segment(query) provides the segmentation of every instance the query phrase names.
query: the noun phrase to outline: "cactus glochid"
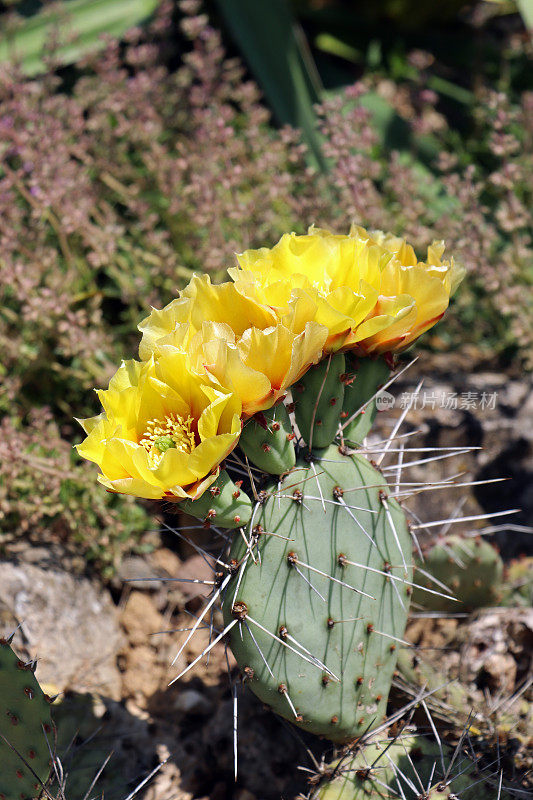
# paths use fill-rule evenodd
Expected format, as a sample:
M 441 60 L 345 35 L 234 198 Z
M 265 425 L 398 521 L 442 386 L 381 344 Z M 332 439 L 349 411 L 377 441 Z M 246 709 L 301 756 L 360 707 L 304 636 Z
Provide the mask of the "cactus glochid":
M 0 800 L 28 800 L 40 794 L 43 786 L 48 781 L 51 771 L 51 757 L 49 748 L 53 746 L 52 725 L 49 700 L 43 692 L 36 679 L 31 664 L 25 664 L 10 647 L 10 640 L 0 639 Z

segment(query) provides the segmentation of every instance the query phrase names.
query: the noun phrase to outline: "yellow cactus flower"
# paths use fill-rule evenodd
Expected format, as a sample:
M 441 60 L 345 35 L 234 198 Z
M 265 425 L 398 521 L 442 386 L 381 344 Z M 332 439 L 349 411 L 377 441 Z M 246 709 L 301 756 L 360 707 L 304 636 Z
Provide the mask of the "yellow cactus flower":
M 241 430 L 241 405 L 237 396 L 216 386 L 208 375 L 195 373 L 187 353 L 177 348 L 171 348 L 157 359 L 151 358 L 145 362 L 129 361 L 123 363 L 111 380 L 108 389 L 97 392 L 105 412 L 80 422 L 88 437 L 76 448 L 81 456 L 96 463 L 100 469 L 99 481 L 111 491 L 153 499 L 198 499 L 218 476 L 220 464 L 237 444 Z
M 190 343 L 191 357 L 195 363 L 202 366 L 224 387 L 236 394 L 242 402 L 243 416 L 247 417 L 272 407 L 309 368 L 321 359 L 328 332 L 324 326 L 312 321 L 306 323 L 301 333 L 296 333 L 281 323 L 262 329 L 250 327 L 240 336 L 236 336 L 229 326 L 218 323 L 204 323 Z
M 241 291 L 231 282 L 213 286 L 207 276 L 195 277 L 179 298 L 161 310 L 155 310 L 138 326 L 143 334 L 139 350 L 141 358 L 158 357 L 175 347 L 187 348 L 194 368 L 199 372 L 204 370 L 214 378 L 222 388 L 237 395 L 241 401 L 243 415 L 248 416 L 271 407 L 308 368 L 320 360 L 328 334 L 324 326 L 313 320 L 297 319 L 294 309 L 282 322 L 275 311 L 265 302 L 259 302 Z
M 143 335 L 139 348 L 140 359 L 146 359 L 153 353 L 157 353 L 161 345 L 170 344 L 186 347 L 191 336 L 198 331 L 206 320 L 227 325 L 240 337 L 247 328 L 254 327 L 262 329 L 277 323 L 278 319 L 274 310 L 267 305 L 236 291 L 233 283 L 212 284 L 208 275 L 194 275 L 186 288 L 180 292 L 180 296 L 161 310 L 153 309 L 151 314 L 137 326 Z
M 426 262 L 419 262 L 411 245 L 401 238 L 378 231 L 368 233 L 362 228 L 353 225 L 350 236 L 356 236 L 366 241 L 371 245 L 376 244 L 386 249 L 392 256 L 382 271 L 379 301 L 373 313 L 378 317 L 383 307 L 393 298 L 403 295 L 411 297 L 413 301 L 412 307 L 404 317 L 360 343 L 359 352 L 363 354 L 372 353 L 398 352 L 409 346 L 423 333 L 433 326 L 444 314 L 449 304 L 449 300 L 466 274 L 464 268 L 456 264 L 452 258 L 448 261 L 442 261 L 445 246 L 443 241 L 435 241 L 428 247 Z
M 453 263 L 441 262 L 444 245 L 436 242 L 428 250 L 428 264 L 418 263 L 412 248 L 401 239 L 378 233 L 369 235 L 364 229 L 354 227 L 349 235 L 339 235 L 311 227 L 307 235 L 285 234 L 274 247 L 247 251 L 237 256 L 239 267 L 228 270 L 242 296 L 272 307 L 281 319 L 288 320 L 291 328 L 296 331 L 310 319 L 325 325 L 329 331 L 325 350 L 331 352 L 350 349 L 362 354 L 402 349 L 440 318 L 448 305 L 450 295 L 462 276 Z

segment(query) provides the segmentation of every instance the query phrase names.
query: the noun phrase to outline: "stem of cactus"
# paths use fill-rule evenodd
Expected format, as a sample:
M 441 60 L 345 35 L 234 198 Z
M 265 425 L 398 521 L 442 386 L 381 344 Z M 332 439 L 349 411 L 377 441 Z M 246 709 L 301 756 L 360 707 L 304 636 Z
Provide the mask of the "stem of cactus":
M 53 746 L 50 701 L 44 694 L 35 677 L 32 665 L 24 664 L 10 647 L 10 640 L 0 639 L 0 797 L 4 800 L 28 800 L 39 795 L 51 774 L 51 760 L 49 746 Z
M 353 374 L 353 381 L 347 383 L 343 406 L 343 418 L 349 422 L 344 429 L 344 439 L 354 445 L 360 445 L 368 433 L 374 421 L 377 411 L 376 402 L 374 396 L 382 385 L 386 382 L 390 374 L 390 364 L 382 357 L 375 359 L 367 358 L 359 359 L 347 354 L 346 361 L 348 375 Z
M 364 730 L 382 722 L 397 655 L 405 627 L 411 589 L 411 538 L 403 511 L 396 501 L 389 498 L 384 478 L 365 459 L 332 446 L 297 462 L 294 470 L 269 487 L 255 509 L 247 545 L 242 537 L 235 537 L 229 558 L 242 565 L 229 584 L 223 606 L 226 626 L 237 618 L 229 636 L 232 650 L 253 691 L 277 713 L 310 731 L 341 743 L 355 737 Z
M 186 500 L 180 504 L 180 510 L 204 521 L 206 525 L 212 524 L 218 527 L 232 529 L 241 525 L 246 525 L 250 520 L 252 512 L 252 507 L 250 499 L 246 493 L 241 487 L 234 483 L 226 471 L 222 470 L 217 478 L 201 497 L 195 500 Z
M 235 486 L 223 472 L 213 491 L 221 483 L 220 497 L 210 492 L 192 504 L 191 512 L 226 528 L 241 528 L 232 538 L 229 555 L 218 561 L 226 570 L 217 574 L 214 591 L 176 658 L 218 600 L 222 606 L 224 627 L 199 656 L 179 674 L 183 675 L 222 639 L 228 640 L 244 680 L 265 704 L 303 729 L 339 743 L 374 740 L 362 757 L 350 755 L 354 762 L 316 797 L 326 800 L 397 796 L 419 800 L 450 800 L 459 788 L 467 800 L 474 800 L 470 766 L 453 778 L 427 783 L 427 793 L 398 784 L 407 747 L 408 762 L 417 757 L 434 769 L 435 753 L 421 736 L 385 744 L 388 762 L 373 772 L 373 761 L 383 749 L 371 731 L 383 728 L 391 682 L 427 683 L 437 702 L 455 707 L 465 705 L 465 692 L 441 686 L 438 675 L 427 673 L 407 655 L 411 646 L 404 638 L 411 596 L 428 608 L 453 609 L 476 606 L 497 599 L 501 583 L 501 559 L 486 541 L 449 535 L 424 549 L 415 581 L 412 576 L 413 544 L 406 514 L 389 489 L 383 473 L 395 474 L 396 494 L 403 497 L 401 468 L 392 464 L 380 470 L 361 453 L 346 447 L 346 442 L 363 442 L 377 411 L 373 397 L 389 376 L 389 364 L 383 359 L 355 361 L 336 353 L 309 370 L 292 390 L 295 419 L 300 435 L 296 449 L 293 445 L 291 419 L 282 404 L 250 420 L 243 432 L 240 447 L 250 466 L 244 484 L 255 499 L 254 505 L 245 494 L 246 514 L 234 514 Z
M 475 762 L 461 755 L 455 757 L 452 749 L 438 741 L 434 741 L 421 735 L 408 735 L 393 739 L 381 738 L 361 748 L 355 753 L 333 763 L 326 772 L 326 777 L 316 792 L 312 795 L 312 800 L 367 800 L 399 797 L 409 800 L 478 800 L 498 797 L 502 800 L 510 800 L 510 795 L 505 791 L 498 793 L 498 789 L 490 785 L 489 775 L 484 775 Z
M 503 561 L 494 546 L 480 537 L 468 538 L 455 534 L 450 534 L 435 540 L 425 552 L 423 560 L 417 559 L 417 565 L 421 571 L 417 575 L 417 585 L 430 588 L 435 586 L 435 579 L 448 587 L 455 601 L 441 595 L 428 593 L 418 588 L 414 591 L 413 600 L 428 609 L 440 611 L 456 611 L 466 608 L 472 609 L 497 604 L 502 593 Z
M 253 464 L 260 469 L 270 474 L 279 475 L 291 470 L 295 465 L 296 457 L 293 443 L 294 435 L 289 415 L 283 403 L 279 403 L 267 411 L 257 414 L 245 424 L 239 442 L 240 448 Z
M 308 370 L 301 380 L 293 388 L 293 398 L 295 406 L 295 418 L 301 435 L 307 444 L 309 449 L 319 449 L 327 447 L 332 443 L 338 434 L 344 398 L 345 356 L 341 353 L 330 356 Z

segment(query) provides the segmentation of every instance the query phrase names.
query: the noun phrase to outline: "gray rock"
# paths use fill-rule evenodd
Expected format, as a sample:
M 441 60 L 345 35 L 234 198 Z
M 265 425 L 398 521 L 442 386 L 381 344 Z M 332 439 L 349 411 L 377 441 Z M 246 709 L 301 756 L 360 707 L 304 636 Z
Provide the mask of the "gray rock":
M 63 572 L 42 569 L 32 564 L 14 564 L 10 562 L 0 562 L 0 607 L 8 608 L 13 619 L 19 626 L 14 643 L 15 648 L 25 658 L 38 660 L 37 677 L 41 683 L 51 684 L 61 691 L 68 689 L 101 693 L 113 699 L 119 699 L 121 679 L 116 660 L 122 641 L 116 610 L 109 594 L 83 577 L 76 577 Z
M 160 572 L 153 567 L 146 559 L 140 556 L 128 556 L 123 559 L 118 570 L 118 579 L 123 582 L 127 582 L 130 588 L 146 591 L 156 591 L 162 588 L 161 576 Z
M 191 688 L 180 693 L 173 704 L 174 710 L 177 712 L 185 715 L 190 714 L 206 716 L 212 713 L 213 705 L 205 695 Z

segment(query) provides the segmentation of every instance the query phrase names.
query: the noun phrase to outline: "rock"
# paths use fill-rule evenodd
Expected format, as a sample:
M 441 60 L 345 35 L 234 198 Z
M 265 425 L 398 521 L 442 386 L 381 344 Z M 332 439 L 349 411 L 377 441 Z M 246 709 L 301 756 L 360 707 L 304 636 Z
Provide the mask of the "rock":
M 244 788 L 240 788 L 242 789 L 238 789 L 235 795 L 235 800 L 256 800 L 256 796 L 251 792 Z
M 159 771 L 147 790 L 142 795 L 142 800 L 192 800 L 193 795 L 185 791 L 181 786 L 181 774 L 179 768 L 175 763 L 167 762 Z M 158 755 L 160 763 L 171 757 L 171 754 L 167 747 L 161 744 L 158 748 Z
M 126 633 L 130 644 L 135 646 L 138 645 L 145 645 L 150 643 L 150 635 L 162 630 L 165 626 L 163 616 L 158 612 L 149 596 L 140 591 L 133 591 L 129 596 L 120 617 L 120 622 Z
M 140 556 L 128 556 L 122 560 L 118 570 L 118 576 L 119 581 L 127 584 L 130 588 L 145 591 L 157 591 L 162 587 L 161 576 L 159 572 L 151 566 L 148 560 Z
M 476 683 L 480 689 L 488 687 L 492 693 L 501 691 L 510 696 L 521 682 L 527 678 L 533 667 L 533 609 L 527 608 L 487 609 L 478 614 L 468 625 L 463 632 L 464 642 L 461 649 L 459 676 L 463 681 Z
M 153 551 L 149 556 L 149 561 L 153 568 L 166 577 L 176 577 L 182 565 L 182 561 L 172 550 L 162 547 Z
M 139 646 L 128 649 L 122 661 L 124 670 L 122 678 L 122 696 L 138 698 L 141 704 L 161 687 L 161 669 L 158 663 L 157 653 L 148 646 Z
M 206 716 L 212 713 L 213 705 L 205 695 L 193 689 L 187 689 L 179 694 L 174 701 L 173 706 L 174 710 L 179 713 L 185 715 L 193 715 Z
M 64 572 L 42 569 L 32 564 L 14 564 L 10 562 L 0 562 L 0 605 L 8 607 L 20 626 L 15 639 L 15 646 L 27 659 L 38 659 L 37 676 L 40 683 L 52 684 L 62 691 L 66 689 L 100 692 L 113 699 L 120 699 L 120 677 L 116 660 L 122 641 L 117 612 L 109 594 L 84 577 L 75 577 Z

